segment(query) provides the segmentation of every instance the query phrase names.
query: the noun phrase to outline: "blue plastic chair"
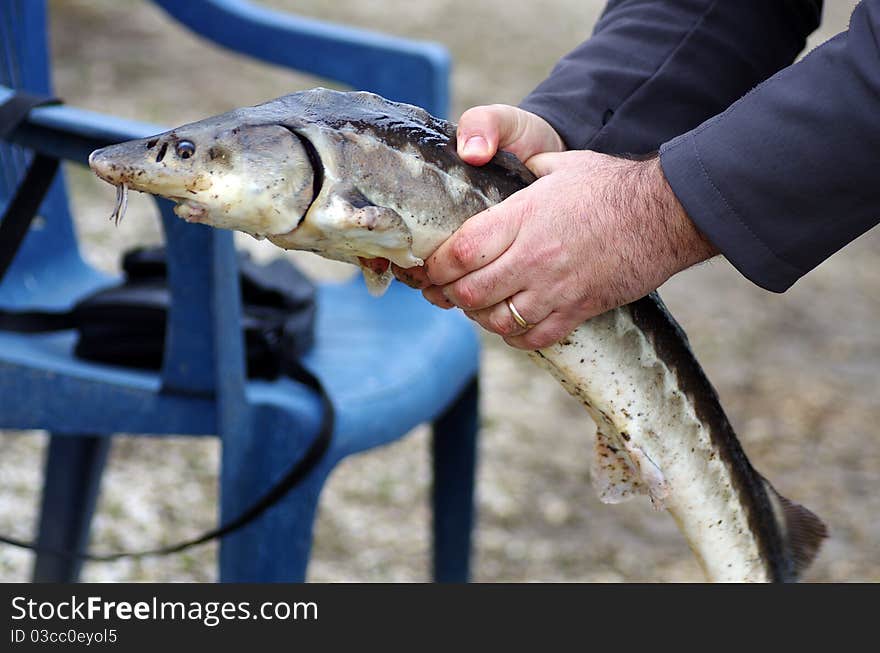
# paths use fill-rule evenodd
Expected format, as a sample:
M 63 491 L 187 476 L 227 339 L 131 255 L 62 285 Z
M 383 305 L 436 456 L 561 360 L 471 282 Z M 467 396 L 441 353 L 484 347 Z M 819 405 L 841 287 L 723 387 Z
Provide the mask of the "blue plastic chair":
M 89 363 L 73 357 L 73 332 L 33 335 L 0 332 L 0 429 L 43 429 L 50 432 L 38 541 L 45 548 L 84 551 L 112 434 L 180 435 L 219 435 L 222 444 L 220 521 L 230 520 L 262 494 L 314 441 L 321 409 L 316 395 L 290 379 L 259 383 L 245 379 L 236 264 L 231 233 L 185 223 L 174 216 L 168 202 L 159 203 L 168 252 L 172 304 L 166 331 L 166 352 L 160 374 Z M 345 456 L 398 439 L 421 422 L 433 422 L 434 578 L 440 581 L 464 581 L 468 577 L 477 423 L 478 340 L 470 324 L 460 313 L 435 310 L 416 293 L 396 283 L 381 300 L 369 297 L 360 281 L 320 287 L 316 345 L 303 361 L 326 385 L 338 412 L 331 450 L 303 483 L 251 525 L 221 541 L 218 574 L 222 581 L 304 581 L 320 489 L 334 466 Z M 158 1 L 168 12 L 207 38 L 250 55 L 417 104 L 442 115 L 447 103 L 448 58 L 441 48 L 293 17 L 236 0 Z M 115 281 L 85 264 L 78 253 L 62 180 L 59 176 L 0 288 L 0 307 L 66 309 L 85 294 Z M 0 143 L 0 204 L 5 205 L 20 179 L 30 149 L 84 164 L 90 151 L 108 143 L 142 137 L 163 129 L 62 106 L 37 108 L 11 138 L 15 145 Z M 44 0 L 0 0 L 0 37 L 3 45 L 0 102 L 14 87 L 48 95 L 50 89 Z M 65 557 L 39 554 L 33 572 L 36 581 L 74 581 L 81 564 Z

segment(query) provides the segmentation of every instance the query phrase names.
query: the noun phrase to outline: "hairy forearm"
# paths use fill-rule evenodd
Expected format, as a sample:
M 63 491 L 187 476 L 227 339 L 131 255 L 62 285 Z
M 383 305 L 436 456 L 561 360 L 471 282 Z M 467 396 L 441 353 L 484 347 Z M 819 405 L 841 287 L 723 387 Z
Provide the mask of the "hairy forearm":
M 664 174 L 658 157 L 654 156 L 642 164 L 640 186 L 633 195 L 634 200 L 645 203 L 644 209 L 647 216 L 656 218 L 656 222 L 649 219 L 646 226 L 655 238 L 659 252 L 671 267 L 671 275 L 718 254 L 719 250 L 701 233 L 687 214 L 682 204 L 675 195 Z
M 640 161 L 618 159 L 617 165 L 608 170 L 612 181 L 603 187 L 603 201 L 609 214 L 618 224 L 609 226 L 614 232 L 608 234 L 609 245 L 614 242 L 636 279 L 621 279 L 620 283 L 629 286 L 633 284 L 646 288 L 656 288 L 672 275 L 719 253 L 717 248 L 698 230 L 668 184 L 657 155 Z

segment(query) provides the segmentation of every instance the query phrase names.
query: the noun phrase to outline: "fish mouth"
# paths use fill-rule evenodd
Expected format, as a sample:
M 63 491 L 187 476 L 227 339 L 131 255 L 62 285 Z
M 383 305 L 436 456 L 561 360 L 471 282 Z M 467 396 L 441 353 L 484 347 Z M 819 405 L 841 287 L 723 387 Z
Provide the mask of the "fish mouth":
M 207 222 L 209 213 L 207 206 L 201 203 L 188 198 L 178 197 L 168 197 L 168 199 L 177 203 L 173 210 L 176 215 L 187 222 L 203 224 Z
M 188 222 L 205 223 L 208 216 L 208 207 L 201 203 L 188 198 L 169 196 L 168 199 L 176 203 L 174 209 L 174 213 Z M 128 193 L 130 186 L 124 182 L 115 184 L 117 192 L 114 208 L 110 216 L 110 220 L 115 222 L 116 226 L 121 222 L 127 210 L 128 202 Z
M 204 223 L 209 215 L 207 206 L 188 197 L 157 192 L 155 188 L 142 182 L 150 177 L 134 167 L 112 161 L 112 152 L 108 153 L 115 145 L 92 151 L 87 162 L 98 178 L 116 187 L 117 191 L 115 205 L 109 219 L 117 225 L 121 222 L 126 212 L 128 201 L 128 191 L 133 190 L 158 195 L 166 198 L 176 203 L 174 211 L 178 216 L 189 222 L 195 222 Z M 141 184 L 137 181 L 141 177 Z
M 131 187 L 130 182 L 124 178 L 124 170 L 121 171 L 118 165 L 108 163 L 103 156 L 108 148 L 102 148 L 91 152 L 88 161 L 89 166 L 99 178 L 115 186 L 117 191 L 114 208 L 109 218 L 118 226 L 126 212 L 128 204 L 128 192 Z

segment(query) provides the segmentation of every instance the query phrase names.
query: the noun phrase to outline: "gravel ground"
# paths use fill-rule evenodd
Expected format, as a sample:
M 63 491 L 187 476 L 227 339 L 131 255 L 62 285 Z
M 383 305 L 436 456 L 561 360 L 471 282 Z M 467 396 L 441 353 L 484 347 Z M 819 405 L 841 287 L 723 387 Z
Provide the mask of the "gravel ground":
M 880 581 L 880 523 L 870 517 L 879 513 L 880 447 L 875 436 L 880 413 L 876 379 L 880 364 L 880 343 L 875 326 L 880 320 L 880 233 L 873 231 L 831 259 L 783 296 L 771 295 L 749 284 L 721 260 L 678 275 L 662 289 L 665 300 L 688 332 L 698 356 L 717 389 L 751 460 L 784 494 L 807 505 L 828 522 L 832 535 L 806 579 L 814 581 Z M 586 414 L 548 377 L 494 339 L 486 336 L 483 365 L 483 428 L 480 448 L 479 511 L 474 574 L 481 581 L 699 581 L 700 572 L 668 515 L 652 512 L 646 500 L 618 506 L 600 505 L 590 489 L 586 440 L 591 428 Z M 146 1 L 54 0 L 52 33 L 58 93 L 71 104 L 146 121 L 175 124 L 315 85 L 318 81 L 244 61 L 187 34 Z M 546 74 L 553 62 L 587 35 L 603 3 L 568 0 L 539 3 L 377 0 L 373 2 L 276 0 L 270 4 L 314 16 L 447 44 L 454 56 L 454 113 L 479 102 L 516 102 Z M 309 579 L 317 581 L 418 581 L 428 579 L 428 437 L 423 428 L 397 443 L 343 462 L 329 481 L 322 500 Z M 218 445 L 211 440 L 116 438 L 93 531 L 92 545 L 101 549 L 133 548 L 177 540 L 211 525 L 215 517 Z M 107 226 L 114 191 L 79 168 L 67 172 L 86 258 L 103 269 L 116 270 L 120 252 L 131 246 L 159 240 L 146 200 L 133 196 L 129 216 L 118 229 Z M 31 537 L 38 499 L 45 435 L 4 432 L 0 438 L 0 532 Z M 147 561 L 85 565 L 85 581 L 209 581 L 215 579 L 215 547 L 209 545 L 179 556 Z M 26 580 L 32 562 L 29 554 L 5 547 L 0 548 L 0 580 Z M 826 23 L 813 46 L 844 27 L 853 1 L 828 2 Z M 293 256 L 317 276 L 342 276 L 349 270 L 308 256 Z M 257 248 L 258 255 L 277 255 L 272 249 Z

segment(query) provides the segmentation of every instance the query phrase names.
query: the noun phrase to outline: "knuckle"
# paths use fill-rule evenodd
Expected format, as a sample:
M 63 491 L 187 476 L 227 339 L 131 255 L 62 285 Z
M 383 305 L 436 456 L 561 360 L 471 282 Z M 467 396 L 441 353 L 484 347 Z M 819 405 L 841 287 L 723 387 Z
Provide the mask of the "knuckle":
M 570 265 L 570 250 L 571 244 L 563 241 L 557 238 L 549 238 L 543 245 L 544 248 L 540 255 L 548 258 L 553 261 L 557 268 L 562 269 L 567 269 Z
M 486 328 L 490 331 L 502 336 L 509 336 L 513 335 L 516 329 L 509 319 L 493 312 L 486 320 Z
M 460 268 L 467 267 L 473 260 L 477 252 L 477 246 L 475 241 L 465 236 L 462 236 L 452 241 L 449 248 L 449 256 L 452 264 Z
M 480 314 L 472 314 L 472 320 L 482 328 L 490 332 L 494 332 L 491 327 L 491 325 L 485 316 Z
M 460 281 L 451 287 L 451 295 L 450 300 L 458 306 L 466 310 L 475 310 L 480 308 L 480 301 L 481 297 L 479 291 L 470 284 L 465 282 Z

